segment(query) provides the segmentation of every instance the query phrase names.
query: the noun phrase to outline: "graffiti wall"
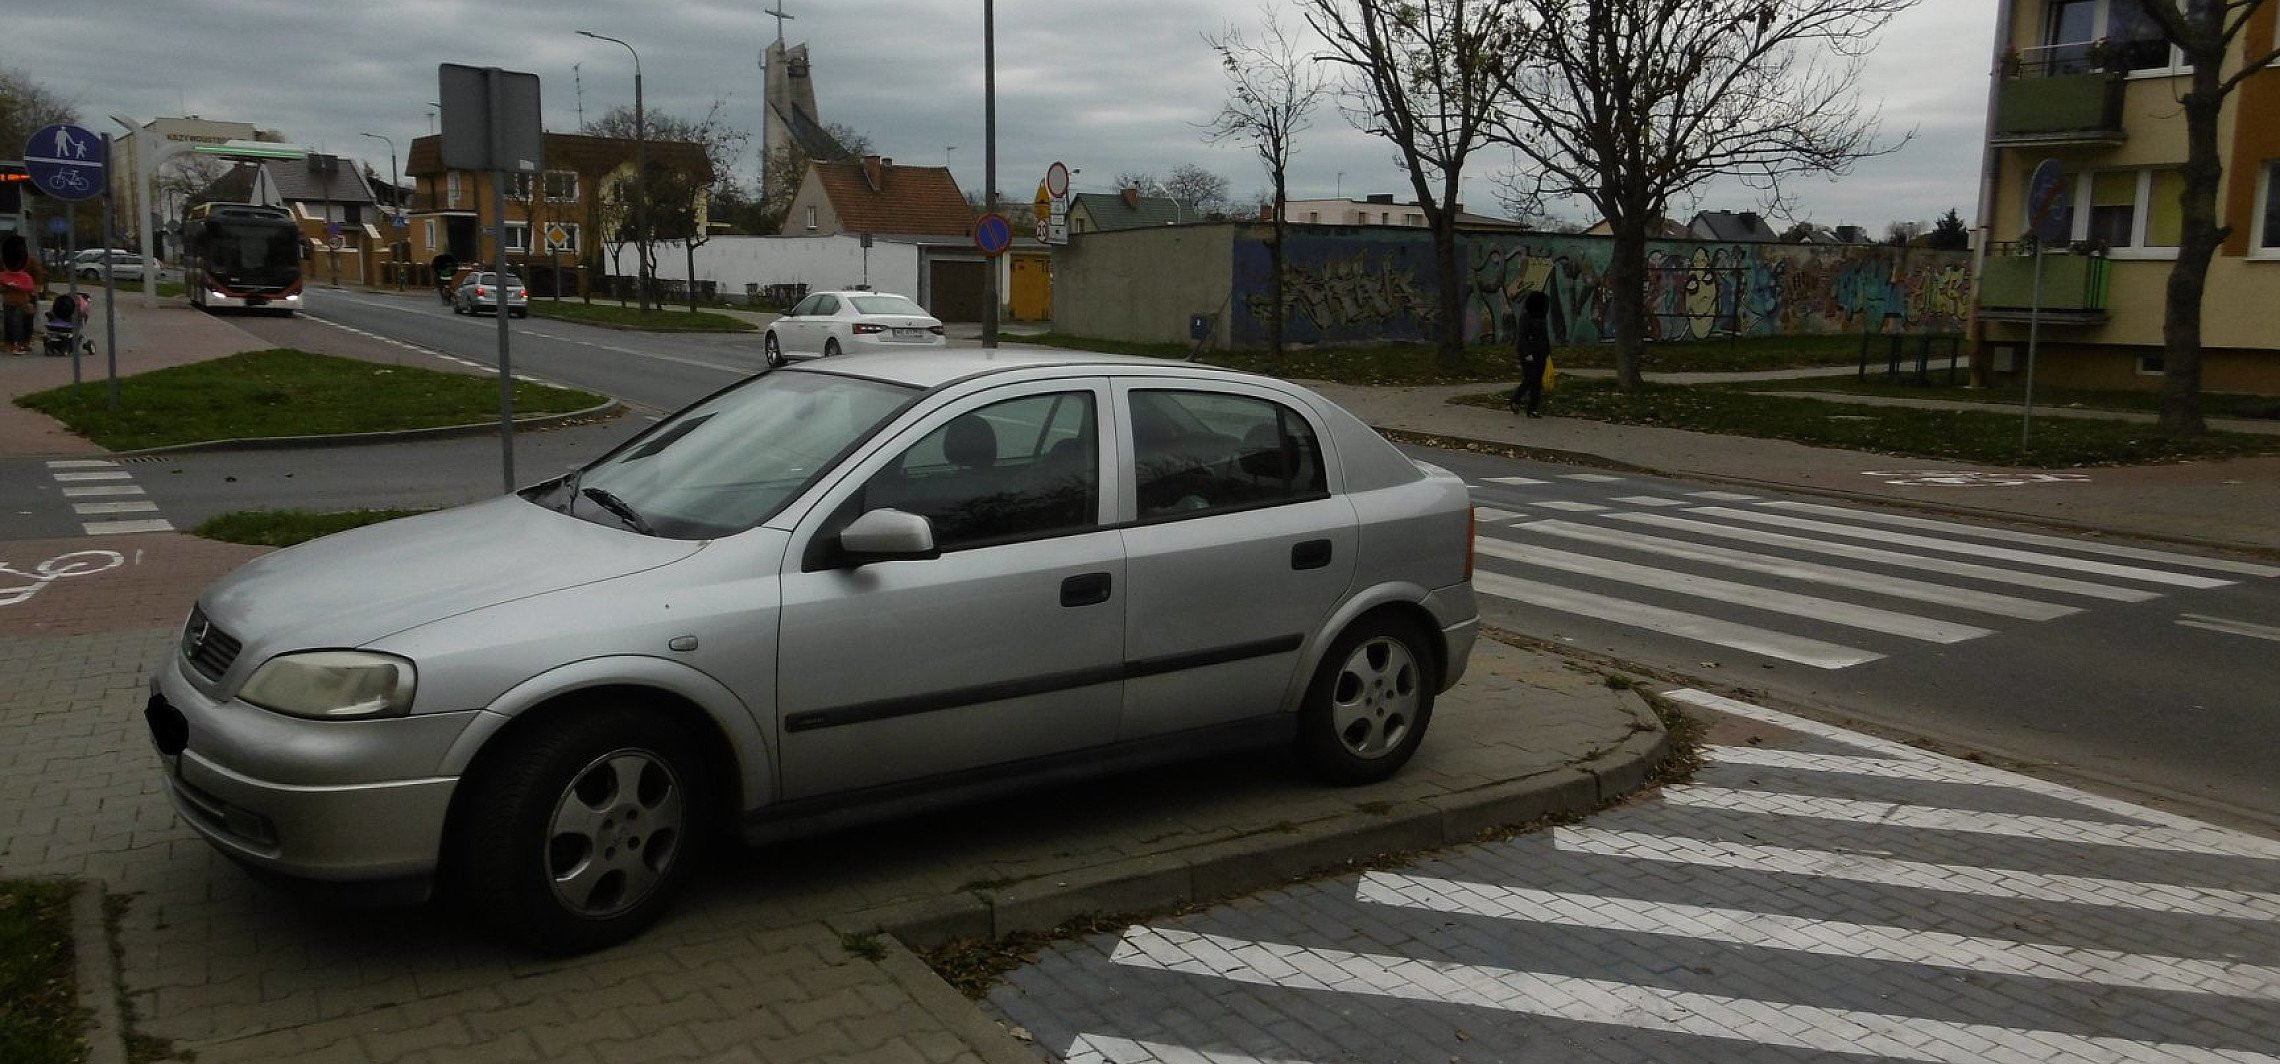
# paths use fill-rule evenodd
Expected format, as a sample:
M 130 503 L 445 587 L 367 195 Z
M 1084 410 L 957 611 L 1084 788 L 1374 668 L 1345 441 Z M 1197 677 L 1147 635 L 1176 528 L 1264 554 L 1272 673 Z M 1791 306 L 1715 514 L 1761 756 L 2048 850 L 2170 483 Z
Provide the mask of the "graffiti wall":
M 1651 339 L 1669 341 L 1739 335 L 1857 332 L 1942 332 L 1962 330 L 1970 296 L 1969 253 L 1871 246 L 1825 246 L 1659 241 L 1648 244 L 1646 325 Z M 1422 230 L 1294 227 L 1289 234 L 1286 338 L 1300 343 L 1431 339 L 1439 311 L 1430 235 Z M 1541 290 L 1551 299 L 1554 336 L 1561 343 L 1593 343 L 1613 337 L 1605 279 L 1612 238 L 1528 233 L 1460 235 L 1466 337 L 1474 342 L 1501 343 L 1524 295 Z M 1244 227 L 1233 243 L 1235 286 L 1230 340 L 1239 347 L 1264 344 L 1271 301 L 1266 227 Z

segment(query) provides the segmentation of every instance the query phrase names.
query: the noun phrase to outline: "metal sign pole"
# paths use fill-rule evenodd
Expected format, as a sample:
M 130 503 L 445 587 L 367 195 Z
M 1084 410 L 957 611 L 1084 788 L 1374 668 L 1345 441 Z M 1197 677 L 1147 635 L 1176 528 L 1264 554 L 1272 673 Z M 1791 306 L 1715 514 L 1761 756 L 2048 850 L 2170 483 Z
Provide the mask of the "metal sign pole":
M 116 414 L 119 398 L 119 385 L 117 369 L 116 302 L 116 286 L 109 260 L 110 249 L 114 243 L 113 220 L 113 197 L 107 188 L 102 197 L 103 247 L 102 272 L 105 297 L 106 341 L 108 353 L 109 410 Z M 102 135 L 105 160 L 111 159 L 111 137 L 107 133 Z
M 494 280 L 496 292 L 495 315 L 501 401 L 501 440 L 505 493 L 512 494 L 516 488 L 513 441 L 513 379 L 511 371 L 508 321 L 510 316 L 507 281 L 509 264 L 507 256 L 506 196 L 507 174 L 503 171 L 493 171 L 496 247 Z

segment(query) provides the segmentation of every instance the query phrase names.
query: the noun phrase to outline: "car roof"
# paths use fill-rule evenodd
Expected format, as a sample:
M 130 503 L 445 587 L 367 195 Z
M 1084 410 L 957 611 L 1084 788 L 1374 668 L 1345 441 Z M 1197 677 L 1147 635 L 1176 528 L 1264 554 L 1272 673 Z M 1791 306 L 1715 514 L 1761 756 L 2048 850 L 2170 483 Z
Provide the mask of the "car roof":
M 818 372 L 865 378 L 927 389 L 970 378 L 1043 369 L 1070 369 L 1093 372 L 1109 372 L 1137 370 L 1175 371 L 1184 376 L 1224 380 L 1274 381 L 1258 375 L 1171 359 L 1025 346 L 994 348 L 931 348 L 907 352 L 864 352 L 799 363 L 776 372 Z
M 810 295 L 828 295 L 840 297 L 867 297 L 884 296 L 909 300 L 911 298 L 898 293 L 873 290 L 828 290 L 808 293 Z

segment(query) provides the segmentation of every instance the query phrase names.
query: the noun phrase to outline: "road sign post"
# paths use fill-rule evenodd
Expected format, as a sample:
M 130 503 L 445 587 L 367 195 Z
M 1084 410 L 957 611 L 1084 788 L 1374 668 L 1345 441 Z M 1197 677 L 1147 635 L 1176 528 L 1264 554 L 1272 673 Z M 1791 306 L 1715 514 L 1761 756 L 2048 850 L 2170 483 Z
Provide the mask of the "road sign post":
M 494 264 L 499 290 L 495 311 L 501 406 L 501 441 L 505 491 L 510 494 L 516 490 L 512 433 L 513 389 L 509 343 L 509 309 L 505 285 L 509 272 L 506 245 L 507 173 L 531 174 L 533 202 L 538 197 L 544 144 L 540 102 L 540 78 L 533 74 L 447 63 L 439 65 L 439 99 L 442 119 L 441 148 L 442 164 L 448 169 L 492 171 L 496 240 Z
M 2029 331 L 2023 387 L 2021 445 L 2022 457 L 2030 442 L 2034 397 L 2034 375 L 2039 337 L 2040 314 L 2043 294 L 2044 258 L 2048 244 L 2064 242 L 2070 235 L 2071 216 L 2058 209 L 2067 200 L 2063 187 L 2063 168 L 2056 159 L 2045 159 L 2038 165 L 2030 180 L 2030 223 L 2033 232 L 2035 257 L 2029 313 Z

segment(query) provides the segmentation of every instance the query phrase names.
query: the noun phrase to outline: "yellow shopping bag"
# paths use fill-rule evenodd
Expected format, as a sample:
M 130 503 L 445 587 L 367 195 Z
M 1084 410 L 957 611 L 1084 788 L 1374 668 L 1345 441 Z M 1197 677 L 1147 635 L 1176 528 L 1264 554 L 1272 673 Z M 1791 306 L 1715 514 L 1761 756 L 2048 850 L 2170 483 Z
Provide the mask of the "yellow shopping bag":
M 1543 374 L 1542 389 L 1547 392 L 1554 388 L 1556 381 L 1556 366 L 1553 360 L 1546 357 Z

